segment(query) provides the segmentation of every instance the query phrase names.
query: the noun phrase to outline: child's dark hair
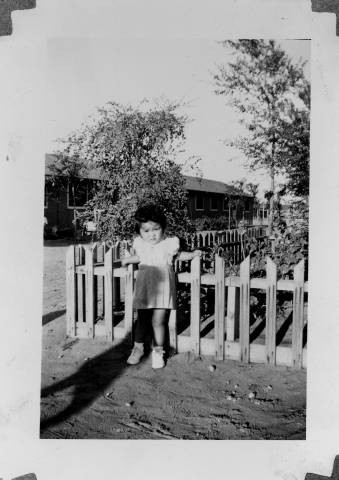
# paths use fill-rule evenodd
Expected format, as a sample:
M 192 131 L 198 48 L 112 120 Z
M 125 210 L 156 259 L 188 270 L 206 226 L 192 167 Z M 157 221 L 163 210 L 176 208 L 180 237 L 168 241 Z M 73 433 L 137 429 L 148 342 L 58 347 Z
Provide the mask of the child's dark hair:
M 140 229 L 141 223 L 145 223 L 151 221 L 159 223 L 163 231 L 165 230 L 166 226 L 166 218 L 162 210 L 157 205 L 153 204 L 147 204 L 138 208 L 134 215 L 135 221 L 135 230 L 138 235 L 140 233 Z

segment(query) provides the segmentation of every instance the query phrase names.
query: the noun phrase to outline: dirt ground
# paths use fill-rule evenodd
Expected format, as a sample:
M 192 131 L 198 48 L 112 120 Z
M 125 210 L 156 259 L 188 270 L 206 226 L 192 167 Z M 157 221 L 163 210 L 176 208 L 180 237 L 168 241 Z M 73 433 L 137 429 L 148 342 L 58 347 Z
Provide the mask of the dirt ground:
M 65 305 L 65 262 L 66 244 L 60 241 L 47 241 L 44 248 L 43 348 L 42 365 L 41 422 L 41 438 L 106 439 L 306 439 L 306 370 L 297 371 L 284 367 L 269 367 L 265 365 L 244 365 L 234 361 L 219 362 L 212 358 L 195 356 L 191 354 L 177 354 L 169 358 L 165 369 L 153 371 L 149 355 L 138 366 L 126 366 L 126 359 L 130 349 L 129 338 L 113 344 L 105 341 L 68 338 L 66 334 Z

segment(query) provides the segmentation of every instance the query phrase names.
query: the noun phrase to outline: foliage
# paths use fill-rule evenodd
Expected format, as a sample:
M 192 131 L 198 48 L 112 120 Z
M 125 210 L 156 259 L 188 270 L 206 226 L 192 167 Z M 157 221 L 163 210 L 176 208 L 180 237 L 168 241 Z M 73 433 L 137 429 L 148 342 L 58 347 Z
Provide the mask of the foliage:
M 56 200 L 58 200 L 60 191 L 65 188 L 67 188 L 69 181 L 74 185 L 80 187 L 87 181 L 80 178 L 86 176 L 88 172 L 88 165 L 80 160 L 78 156 L 69 157 L 66 153 L 61 151 L 57 153 L 55 162 L 49 165 L 49 174 L 46 180 L 46 186 L 49 196 L 52 196 Z
M 309 92 L 305 95 L 307 110 L 299 110 L 291 108 L 290 118 L 289 122 L 281 120 L 281 130 L 285 133 L 281 138 L 281 150 L 280 163 L 282 172 L 285 174 L 287 180 L 286 185 L 286 192 L 298 197 L 305 197 L 309 195 L 309 150 L 310 128 L 309 114 L 310 102 L 310 98 L 309 85 L 304 88 Z
M 229 228 L 229 216 L 221 216 L 213 217 L 203 216 L 194 219 L 193 222 L 194 226 L 197 231 L 208 230 L 224 230 Z M 236 227 L 235 221 L 232 217 L 230 223 L 232 229 Z
M 184 131 L 187 121 L 186 117 L 178 113 L 179 104 L 166 102 L 152 106 L 146 102 L 136 107 L 122 105 L 110 102 L 77 131 L 62 141 L 62 153 L 65 158 L 73 159 L 90 169 L 97 168 L 102 179 L 82 215 L 82 221 L 93 220 L 94 211 L 99 212 L 97 219 L 98 237 L 102 240 L 132 237 L 134 230 L 133 212 L 142 204 L 152 202 L 162 207 L 167 218 L 169 232 L 180 236 L 193 229 L 188 217 L 186 192 L 182 172 L 182 166 L 175 162 L 178 151 L 182 148 L 185 137 Z
M 257 196 L 259 188 L 259 184 L 258 184 L 251 182 L 247 182 L 245 185 L 245 191 L 247 191 L 255 200 L 257 197 Z
M 236 60 L 220 66 L 214 77 L 217 94 L 226 96 L 230 105 L 239 111 L 241 116 L 240 122 L 246 128 L 246 135 L 230 140 L 226 143 L 240 150 L 245 154 L 250 169 L 264 168 L 269 172 L 271 180 L 271 191 L 275 194 L 275 177 L 277 173 L 286 173 L 288 180 L 288 188 L 295 194 L 308 194 L 309 109 L 310 87 L 304 76 L 302 63 L 293 63 L 281 47 L 273 40 L 240 40 L 222 42 L 222 46 L 230 48 Z M 273 197 L 270 206 L 272 220 Z
M 296 231 L 300 232 L 303 237 L 307 238 L 309 229 L 309 208 L 308 197 L 304 198 L 300 198 L 299 200 L 294 200 L 285 206 L 287 211 L 287 215 L 289 218 L 289 227 Z
M 269 256 L 277 266 L 278 274 L 278 278 L 289 279 L 293 279 L 293 268 L 304 258 L 307 263 L 308 255 L 308 237 L 304 235 L 302 231 L 296 231 L 292 228 L 280 230 L 276 228 L 274 230 L 275 238 L 274 243 L 267 238 L 261 242 L 253 239 L 246 244 L 247 253 L 251 253 L 251 273 L 255 276 L 261 277 L 266 276 L 266 257 Z
M 259 184 L 251 182 L 246 182 L 246 178 L 242 178 L 242 179 L 231 182 L 231 184 L 235 190 L 238 194 L 236 201 L 238 206 L 244 207 L 245 200 L 246 196 L 250 196 L 253 200 L 253 207 L 259 204 L 257 197 L 259 188 Z
M 246 182 L 246 181 L 245 177 L 235 181 L 230 182 L 235 191 L 240 195 L 249 195 L 253 197 L 254 198 L 257 196 L 259 185 L 251 182 Z
M 272 145 L 275 145 L 275 155 L 283 154 L 283 149 L 279 139 L 284 133 L 281 129 L 282 124 L 286 126 L 297 111 L 309 106 L 309 101 L 307 97 L 308 83 L 304 77 L 303 70 L 303 63 L 294 65 L 287 55 L 275 41 L 256 40 L 222 41 L 223 46 L 230 47 L 237 56 L 234 63 L 230 62 L 227 66 L 220 66 L 218 73 L 214 77 L 217 87 L 216 94 L 227 96 L 230 104 L 236 108 L 242 115 L 241 122 L 248 130 L 248 135 L 229 143 L 242 149 L 249 160 L 251 168 L 264 167 L 272 167 Z M 279 168 L 279 162 L 275 163 L 274 168 Z
M 305 259 L 306 263 L 306 276 L 307 274 L 308 252 L 308 233 L 307 222 L 304 221 L 305 216 L 303 212 L 302 222 L 294 221 L 291 225 L 287 226 L 281 218 L 275 218 L 272 238 L 266 237 L 263 239 L 249 238 L 244 232 L 242 246 L 243 256 L 251 255 L 251 275 L 257 277 L 266 277 L 266 256 L 270 257 L 277 266 L 278 278 L 292 279 L 294 268 L 300 260 Z M 215 254 L 217 253 L 225 259 L 226 275 L 239 275 L 240 265 L 233 263 L 233 253 L 227 249 L 227 245 L 220 244 L 206 250 L 207 262 L 212 262 Z

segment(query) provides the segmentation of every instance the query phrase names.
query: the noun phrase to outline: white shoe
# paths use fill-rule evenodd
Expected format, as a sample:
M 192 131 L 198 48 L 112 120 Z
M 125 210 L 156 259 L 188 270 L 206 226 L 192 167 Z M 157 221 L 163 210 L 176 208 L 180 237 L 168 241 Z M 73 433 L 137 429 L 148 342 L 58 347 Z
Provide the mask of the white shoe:
M 152 351 L 152 368 L 155 369 L 160 369 L 164 367 L 165 366 L 164 357 L 164 353 L 165 353 L 162 347 L 155 347 Z
M 131 353 L 128 359 L 127 358 L 127 363 L 131 365 L 135 365 L 139 363 L 141 359 L 144 354 L 144 347 L 142 343 L 135 343 Z

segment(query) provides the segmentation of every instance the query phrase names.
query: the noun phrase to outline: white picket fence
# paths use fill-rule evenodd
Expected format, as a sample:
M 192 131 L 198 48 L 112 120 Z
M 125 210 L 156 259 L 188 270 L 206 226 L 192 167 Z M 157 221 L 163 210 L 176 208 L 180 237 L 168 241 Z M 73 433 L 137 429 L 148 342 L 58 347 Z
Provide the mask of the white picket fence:
M 306 325 L 304 310 L 304 294 L 308 289 L 308 284 L 304 280 L 304 260 L 295 266 L 293 280 L 277 280 L 277 269 L 275 264 L 267 257 L 266 278 L 250 278 L 250 258 L 248 257 L 240 264 L 240 276 L 225 277 L 225 264 L 222 258 L 216 254 L 214 264 L 214 273 L 201 274 L 201 258 L 195 257 L 190 263 L 190 272 L 177 273 L 178 284 L 190 284 L 190 320 L 189 331 L 178 333 L 177 326 L 177 317 L 181 312 L 171 311 L 169 321 L 170 346 L 177 352 L 193 351 L 197 354 L 214 355 L 218 359 L 232 359 L 244 362 L 253 362 L 293 366 L 297 368 L 306 367 L 306 349 L 303 345 L 303 338 Z M 110 341 L 130 335 L 133 330 L 134 315 L 133 306 L 133 292 L 134 282 L 137 272 L 133 265 L 121 268 L 113 268 L 113 259 L 120 257 L 121 244 L 108 248 L 101 244 L 95 244 L 90 247 L 81 245 L 69 247 L 66 260 L 67 276 L 67 332 L 69 336 L 93 338 L 103 337 Z M 277 345 L 277 292 L 282 290 L 293 292 L 293 312 L 291 345 Z M 265 344 L 251 343 L 250 306 L 250 289 L 266 290 Z M 207 320 L 214 323 L 214 336 L 207 338 L 201 335 L 206 322 L 201 317 L 201 287 L 214 287 L 214 314 Z M 116 309 L 122 299 L 125 301 L 123 315 L 117 316 Z
M 231 229 L 227 230 L 208 230 L 198 231 L 194 233 L 189 241 L 189 245 L 196 248 L 214 246 L 212 245 L 226 244 L 230 247 L 233 245 L 240 245 L 241 239 L 243 232 L 239 229 Z M 264 238 L 267 234 L 267 226 L 254 226 L 252 227 L 246 227 L 245 234 L 247 238 Z
M 187 242 L 190 249 L 196 249 L 209 247 L 222 246 L 223 251 L 227 252 L 233 264 L 239 264 L 244 258 L 244 245 L 243 243 L 246 236 L 246 240 L 254 238 L 259 240 L 266 238 L 266 227 L 261 226 L 259 227 L 247 227 L 242 231 L 239 229 L 234 229 L 218 231 L 217 230 L 201 231 L 196 231 Z

